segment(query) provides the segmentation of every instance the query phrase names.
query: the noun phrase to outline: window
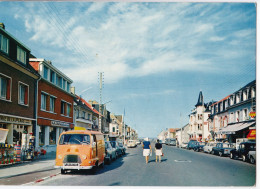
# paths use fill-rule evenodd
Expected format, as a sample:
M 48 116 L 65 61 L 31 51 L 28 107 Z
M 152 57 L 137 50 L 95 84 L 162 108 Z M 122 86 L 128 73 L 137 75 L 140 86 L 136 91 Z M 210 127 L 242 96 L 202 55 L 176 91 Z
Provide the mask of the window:
M 91 115 L 89 113 L 88 116 L 88 120 L 90 120 Z
M 113 127 L 113 131 L 111 132 L 115 132 L 115 127 Z
M 56 128 L 54 127 L 50 127 L 50 131 L 49 142 L 50 145 L 56 144 Z
M 86 119 L 85 118 L 85 112 L 83 110 L 82 114 L 82 118 Z
M 248 111 L 249 110 L 245 109 L 243 111 L 243 121 L 248 120 L 249 119 L 248 115 Z
M 61 114 L 63 114 L 64 116 L 65 112 L 65 102 L 61 101 Z
M 67 82 L 67 92 L 70 92 L 70 83 Z
M 255 96 L 255 88 L 252 88 L 251 91 L 251 98 L 254 98 Z
M 240 112 L 238 110 L 236 113 L 236 122 L 239 122 L 240 120 Z
M 240 101 L 240 94 L 239 92 L 236 96 L 236 103 L 239 103 Z
M 45 127 L 43 126 L 39 126 L 39 146 L 43 146 L 44 145 L 45 135 Z
M 8 51 L 9 47 L 9 39 L 4 36 L 1 34 L 0 35 L 0 50 L 8 54 L 9 50 Z
M 41 96 L 41 109 L 43 110 L 47 110 L 47 95 L 46 95 L 42 93 Z
M 66 80 L 64 78 L 63 81 L 62 87 L 65 91 L 66 87 L 65 89 L 66 85 Z
M 50 97 L 50 112 L 54 112 L 55 108 L 55 98 L 54 97 Z
M 9 77 L 2 74 L 0 74 L 0 99 L 9 100 L 11 99 L 11 78 L 9 78 Z
M 60 145 L 73 144 L 86 144 L 86 145 L 90 144 L 90 137 L 89 135 L 81 134 L 63 134 L 60 139 L 59 143 Z
M 22 105 L 28 105 L 28 85 L 22 84 L 24 83 L 19 82 L 18 86 L 19 90 L 19 101 L 18 103 Z
M 56 83 L 58 86 L 62 88 L 62 77 L 61 77 L 57 75 L 56 76 Z
M 53 83 L 55 83 L 55 72 L 51 70 L 50 71 L 50 81 Z
M 232 113 L 234 112 L 230 113 L 230 121 L 231 123 L 234 122 L 234 113 Z
M 43 69 L 43 75 L 44 79 L 47 79 L 48 81 L 48 69 L 49 71 L 48 67 L 44 66 Z
M 24 51 L 21 47 L 17 46 L 17 60 L 25 64 L 26 64 L 26 51 Z
M 243 99 L 244 101 L 247 100 L 247 91 L 245 91 L 247 90 L 243 91 Z
M 67 116 L 70 116 L 71 106 L 70 104 L 67 104 Z

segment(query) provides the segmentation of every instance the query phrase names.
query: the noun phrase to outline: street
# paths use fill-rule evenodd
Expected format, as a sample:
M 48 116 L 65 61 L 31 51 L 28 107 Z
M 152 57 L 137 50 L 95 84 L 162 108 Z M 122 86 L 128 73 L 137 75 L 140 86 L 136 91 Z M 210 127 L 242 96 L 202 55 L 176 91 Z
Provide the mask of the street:
M 156 163 L 154 152 L 152 157 L 150 157 L 149 164 L 145 164 L 145 160 L 142 154 L 142 148 L 140 145 L 135 148 L 127 149 L 127 154 L 111 163 L 110 165 L 106 165 L 103 169 L 100 168 L 94 175 L 89 172 L 74 172 L 63 175 L 60 174 L 56 176 L 38 183 L 34 183 L 30 185 L 45 185 L 52 186 L 56 185 L 73 186 L 77 185 L 78 186 L 251 186 L 255 185 L 256 179 L 256 166 L 239 160 L 233 160 L 228 157 L 221 157 L 201 152 L 195 152 L 192 150 L 181 149 L 174 146 L 163 145 L 164 155 L 161 163 Z M 60 170 L 56 170 L 56 172 L 60 172 Z

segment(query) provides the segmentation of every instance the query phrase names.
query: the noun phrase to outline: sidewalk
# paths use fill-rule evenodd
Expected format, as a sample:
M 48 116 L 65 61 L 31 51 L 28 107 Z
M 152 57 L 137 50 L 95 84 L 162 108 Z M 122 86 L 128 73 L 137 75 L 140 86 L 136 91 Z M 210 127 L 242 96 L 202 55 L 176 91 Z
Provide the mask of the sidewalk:
M 0 179 L 16 176 L 25 174 L 39 171 L 44 170 L 50 170 L 54 169 L 55 160 L 56 156 L 56 152 L 50 152 L 45 155 L 40 157 L 37 159 L 30 161 L 26 161 L 22 163 L 18 164 L 8 165 L 1 167 L 0 168 Z

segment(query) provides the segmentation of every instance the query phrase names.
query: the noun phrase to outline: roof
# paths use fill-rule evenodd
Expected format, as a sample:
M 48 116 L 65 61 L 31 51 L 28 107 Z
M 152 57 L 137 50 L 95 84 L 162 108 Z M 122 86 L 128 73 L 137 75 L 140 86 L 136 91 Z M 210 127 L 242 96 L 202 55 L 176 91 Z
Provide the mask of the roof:
M 195 104 L 196 108 L 198 106 L 202 106 L 203 102 L 203 96 L 202 91 L 200 91 L 198 101 L 196 105 Z
M 254 80 L 250 82 L 243 87 L 233 93 L 234 94 L 242 90 L 246 89 L 246 88 L 256 84 L 256 80 Z
M 215 106 L 214 105 L 219 103 L 229 98 L 231 95 L 229 95 L 219 101 L 212 104 L 211 106 Z
M 64 134 L 96 134 L 103 135 L 103 133 L 97 131 L 83 130 L 72 130 L 68 131 L 62 133 Z
M 167 130 L 171 133 L 176 132 L 177 129 L 180 129 L 178 128 L 170 128 Z
M 76 98 L 82 101 L 92 112 L 98 114 L 99 116 L 99 112 L 95 109 L 86 101 L 82 98 L 78 96 L 75 94 Z

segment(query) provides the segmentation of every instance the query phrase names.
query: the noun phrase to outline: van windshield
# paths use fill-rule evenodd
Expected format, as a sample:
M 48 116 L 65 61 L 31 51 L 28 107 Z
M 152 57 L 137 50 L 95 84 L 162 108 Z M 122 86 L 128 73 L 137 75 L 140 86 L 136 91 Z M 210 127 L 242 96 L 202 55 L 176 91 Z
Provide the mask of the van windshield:
M 63 134 L 60 139 L 59 143 L 60 145 L 73 144 L 90 144 L 90 136 L 85 134 Z

